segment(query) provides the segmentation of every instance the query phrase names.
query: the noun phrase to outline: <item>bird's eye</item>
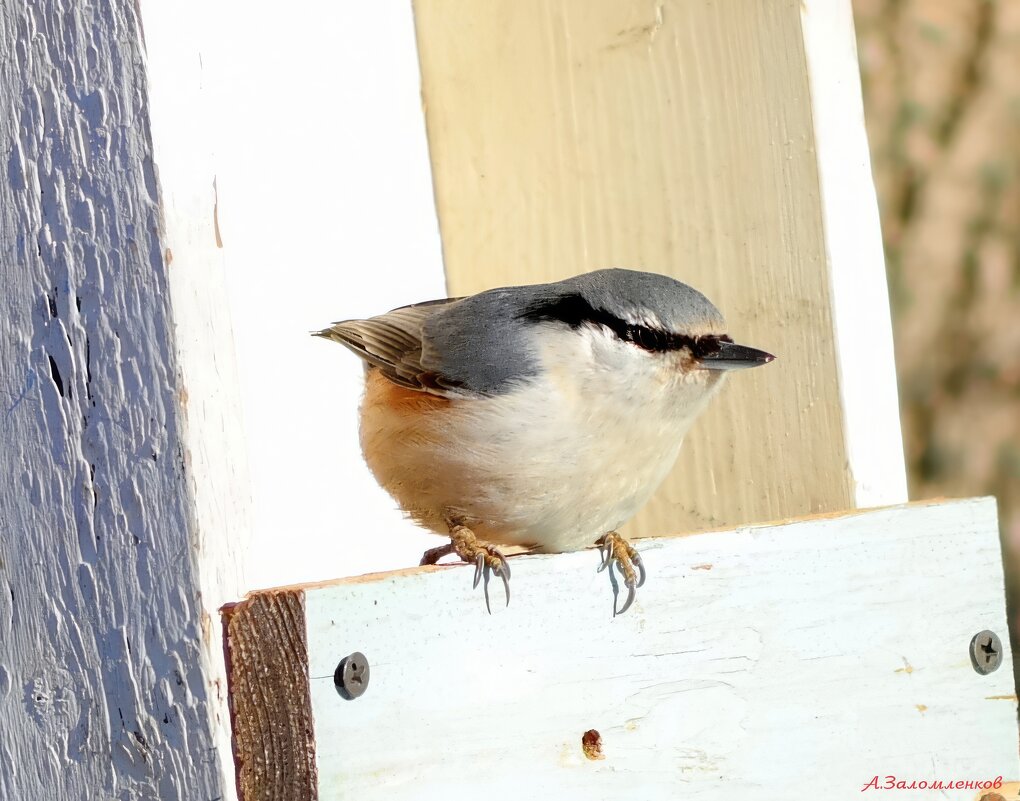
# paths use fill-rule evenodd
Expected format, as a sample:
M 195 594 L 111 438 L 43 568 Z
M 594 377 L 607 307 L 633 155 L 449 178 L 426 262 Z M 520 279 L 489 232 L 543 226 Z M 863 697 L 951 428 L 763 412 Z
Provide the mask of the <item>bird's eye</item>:
M 716 353 L 720 348 L 718 337 L 709 336 L 696 338 L 692 341 L 690 347 L 693 357 L 700 358 Z
M 668 336 L 663 332 L 637 325 L 632 325 L 627 327 L 625 338 L 643 349 L 651 351 L 661 351 L 669 348 Z
M 697 358 L 701 358 L 715 354 L 719 352 L 723 343 L 733 343 L 732 338 L 727 335 L 709 335 L 694 339 L 691 349 L 693 355 Z

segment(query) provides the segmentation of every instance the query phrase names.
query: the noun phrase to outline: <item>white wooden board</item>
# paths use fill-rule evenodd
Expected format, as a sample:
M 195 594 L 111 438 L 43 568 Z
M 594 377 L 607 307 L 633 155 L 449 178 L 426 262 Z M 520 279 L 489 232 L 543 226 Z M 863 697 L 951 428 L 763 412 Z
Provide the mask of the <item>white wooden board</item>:
M 421 569 L 281 592 L 304 597 L 311 713 L 319 801 L 545 797 L 561 799 L 779 799 L 822 790 L 826 799 L 857 798 L 874 776 L 921 780 L 1011 780 L 1018 777 L 1016 708 L 1010 659 L 987 677 L 974 672 L 968 650 L 972 636 L 985 628 L 1006 636 L 1001 565 L 994 500 L 984 499 L 907 506 L 673 539 L 639 541 L 650 575 L 631 612 L 613 619 L 608 578 L 595 572 L 597 552 L 514 558 L 511 607 L 486 614 L 467 567 Z M 332 677 L 341 657 L 363 651 L 371 665 L 371 682 L 364 696 L 350 702 L 339 697 Z M 592 728 L 602 735 L 604 760 L 592 761 L 582 753 L 581 735 Z M 930 791 L 899 791 L 895 798 L 932 798 Z M 973 798 L 962 790 L 941 797 Z
M 818 166 L 819 202 L 825 237 L 825 257 L 831 284 L 831 302 L 845 442 L 854 506 L 864 508 L 894 503 L 908 497 L 901 434 L 889 298 L 878 209 L 865 126 L 851 0 L 801 0 L 800 11 L 814 130 L 814 148 Z

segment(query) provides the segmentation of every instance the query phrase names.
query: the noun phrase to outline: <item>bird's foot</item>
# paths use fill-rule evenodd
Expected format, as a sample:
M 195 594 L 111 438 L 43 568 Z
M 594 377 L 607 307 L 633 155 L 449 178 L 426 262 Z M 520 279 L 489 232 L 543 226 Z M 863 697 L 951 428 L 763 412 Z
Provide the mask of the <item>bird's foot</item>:
M 634 600 L 637 588 L 643 586 L 646 578 L 646 573 L 640 554 L 622 536 L 615 532 L 609 532 L 596 542 L 602 556 L 602 563 L 598 569 L 598 573 L 608 568 L 614 595 L 614 617 L 627 611 Z M 619 592 L 619 587 L 613 569 L 614 563 L 623 575 L 625 587 L 629 590 L 626 600 L 621 609 L 616 608 Z
M 451 543 L 427 550 L 423 555 L 420 565 L 434 564 L 442 557 L 454 553 L 465 562 L 475 564 L 473 587 L 477 587 L 482 580 L 487 611 L 491 614 L 491 610 L 488 586 L 490 574 L 493 573 L 502 579 L 507 605 L 509 604 L 510 593 L 509 589 L 510 569 L 508 562 L 501 552 L 493 545 L 479 542 L 470 528 L 462 525 L 451 525 L 450 530 Z

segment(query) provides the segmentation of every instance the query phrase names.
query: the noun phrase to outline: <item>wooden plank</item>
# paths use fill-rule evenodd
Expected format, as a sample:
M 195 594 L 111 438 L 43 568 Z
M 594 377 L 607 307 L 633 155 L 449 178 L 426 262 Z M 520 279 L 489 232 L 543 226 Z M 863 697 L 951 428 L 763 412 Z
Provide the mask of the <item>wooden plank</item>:
M 913 505 L 640 543 L 651 576 L 630 613 L 613 619 L 606 575 L 595 573 L 596 552 L 515 558 L 513 604 L 489 617 L 470 583 L 470 567 L 426 568 L 301 588 L 318 785 L 310 799 L 379 799 L 518 798 L 532 793 L 560 799 L 671 798 L 775 800 L 800 787 L 826 787 L 826 798 L 854 798 L 875 775 L 919 779 L 1011 779 L 1019 775 L 1015 698 L 1009 652 L 996 672 L 981 676 L 972 668 L 968 649 L 972 636 L 985 628 L 1006 636 L 1001 560 L 994 500 L 982 499 Z M 366 654 L 372 679 L 364 695 L 351 701 L 339 697 L 332 678 L 340 659 L 356 650 Z M 302 638 L 300 621 L 267 646 Z M 931 797 L 924 791 L 897 793 L 906 799 Z M 309 759 L 305 750 L 280 759 Z M 299 708 L 309 700 L 297 695 L 289 700 Z
M 415 9 L 429 140 L 450 293 L 461 294 L 500 284 L 545 281 L 605 266 L 635 267 L 673 275 L 702 289 L 726 313 L 733 336 L 779 355 L 770 368 L 736 377 L 690 434 L 677 467 L 653 500 L 626 530 L 641 537 L 906 500 L 883 273 L 875 214 L 854 214 L 868 248 L 864 259 L 844 228 L 830 232 L 835 210 L 860 207 L 873 213 L 876 200 L 859 146 L 864 126 L 857 107 L 826 103 L 826 138 L 816 140 L 814 100 L 842 81 L 854 84 L 839 95 L 857 98 L 859 81 L 844 59 L 835 70 L 811 74 L 799 0 L 620 2 L 616 0 L 416 0 Z M 838 20 L 813 47 L 853 48 L 848 0 L 840 0 Z M 833 171 L 838 145 L 830 131 L 843 125 L 855 129 L 852 169 Z M 844 358 L 842 348 L 867 329 L 866 343 L 881 343 L 863 375 L 860 349 Z M 860 281 L 879 308 L 836 300 L 849 280 Z M 861 424 L 858 393 L 867 393 L 869 414 L 884 424 L 874 434 Z M 854 402 L 852 428 L 843 404 Z M 806 15 L 829 0 L 806 4 Z
M 252 491 L 248 466 L 248 432 L 244 429 L 242 398 L 246 389 L 239 382 L 220 229 L 215 150 L 210 144 L 218 124 L 218 99 L 210 89 L 211 69 L 202 60 L 233 37 L 216 38 L 215 32 L 195 20 L 206 20 L 209 8 L 203 0 L 184 0 L 172 3 L 141 3 L 136 7 L 144 37 L 145 75 L 153 164 L 158 173 L 158 231 L 172 313 L 172 329 L 168 331 L 175 362 L 162 379 L 172 389 L 181 419 L 182 455 L 187 476 L 186 499 L 192 524 L 190 536 L 182 543 L 173 538 L 163 544 L 172 561 L 187 547 L 193 554 L 197 585 L 189 590 L 202 602 L 198 618 L 202 650 L 183 662 L 183 669 L 203 679 L 208 697 L 207 720 L 215 741 L 208 760 L 225 777 L 231 776 L 233 767 L 220 628 L 214 624 L 221 606 L 251 586 L 249 572 L 253 522 Z M 175 743 L 181 762 L 194 758 L 193 746 L 185 738 Z M 225 801 L 235 796 L 229 779 L 220 790 Z M 143 502 L 154 510 L 164 500 L 155 494 Z
M 143 4 L 122 0 L 93 4 L 0 2 L 0 98 L 5 111 L 0 117 L 0 245 L 5 304 L 0 324 L 0 634 L 0 797 L 7 799 L 230 799 L 229 729 L 216 612 L 243 590 L 234 551 L 245 543 L 245 487 L 233 479 L 245 453 L 235 404 L 229 348 L 214 228 L 214 203 L 197 33 L 198 3 Z
M 901 502 L 907 498 L 889 298 L 878 210 L 865 125 L 851 1 L 847 0 L 804 0 L 800 7 L 810 89 L 821 208 L 831 289 L 832 317 L 847 456 L 855 506 L 866 507 Z
M 303 601 L 300 591 L 261 592 L 246 601 L 224 609 L 225 635 L 228 644 L 228 666 L 239 797 L 248 801 L 302 800 L 314 798 L 317 780 L 314 758 Z

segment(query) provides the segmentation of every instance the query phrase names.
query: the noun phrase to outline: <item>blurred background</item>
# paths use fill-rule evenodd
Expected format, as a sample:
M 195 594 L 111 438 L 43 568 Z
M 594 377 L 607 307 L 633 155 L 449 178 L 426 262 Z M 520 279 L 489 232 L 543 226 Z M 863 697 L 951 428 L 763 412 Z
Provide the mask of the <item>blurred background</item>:
M 1020 639 L 1020 174 L 1020 2 L 1011 0 L 854 0 L 866 119 L 881 212 L 893 316 L 901 409 L 911 497 L 993 495 L 998 498 L 1006 563 L 1008 606 L 1015 655 Z

